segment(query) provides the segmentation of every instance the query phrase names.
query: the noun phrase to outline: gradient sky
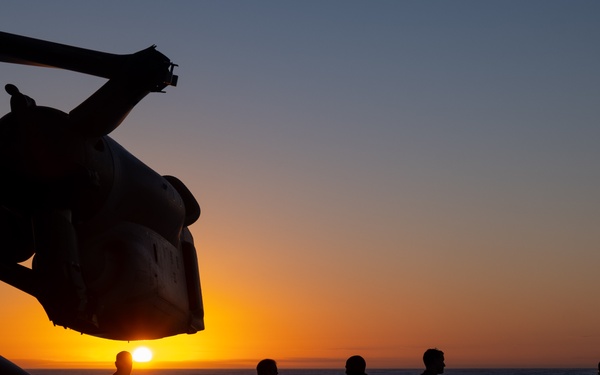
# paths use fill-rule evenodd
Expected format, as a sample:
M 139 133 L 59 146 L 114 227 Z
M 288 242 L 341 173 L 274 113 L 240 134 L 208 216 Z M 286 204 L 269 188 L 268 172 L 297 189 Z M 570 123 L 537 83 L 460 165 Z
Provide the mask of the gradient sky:
M 0 27 L 2 31 L 113 53 L 131 53 L 153 45 L 178 64 L 179 86 L 146 97 L 111 136 L 159 173 L 179 176 L 196 196 L 204 212 L 192 229 L 198 251 L 206 315 L 206 331 L 143 343 L 154 351 L 155 361 L 182 367 L 253 367 L 260 358 L 274 357 L 281 367 L 342 367 L 347 356 L 361 353 L 370 367 L 421 367 L 421 353 L 430 346 L 445 350 L 447 367 L 595 367 L 600 357 L 600 168 L 600 2 L 591 0 L 471 1 L 96 1 L 2 1 Z M 134 349 L 141 343 L 104 340 L 52 326 L 36 299 L 5 284 L 0 285 L 0 354 L 24 367 L 111 367 L 117 351 Z M 40 104 L 68 112 L 106 81 L 69 71 L 0 64 L 1 84 L 13 83 Z M 0 115 L 9 112 L 9 95 L 0 98 Z

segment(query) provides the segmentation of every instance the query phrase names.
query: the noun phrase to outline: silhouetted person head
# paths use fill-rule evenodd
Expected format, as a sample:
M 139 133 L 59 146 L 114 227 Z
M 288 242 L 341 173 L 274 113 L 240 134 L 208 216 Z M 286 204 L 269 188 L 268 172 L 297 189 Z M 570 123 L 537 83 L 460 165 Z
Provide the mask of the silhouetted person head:
M 600 361 L 598 364 L 598 375 L 600 375 Z
M 277 365 L 275 360 L 271 359 L 263 359 L 258 363 L 256 368 L 257 372 L 257 375 L 277 375 L 278 373 Z
M 130 375 L 132 368 L 132 355 L 127 351 L 122 351 L 117 354 L 115 364 L 117 371 L 113 375 Z
M 366 362 L 364 358 L 358 355 L 355 355 L 348 358 L 346 362 L 345 369 L 345 373 L 348 375 L 366 375 L 365 370 L 366 372 Z
M 440 374 L 444 373 L 445 363 L 444 353 L 440 350 L 433 348 L 435 349 L 429 349 L 424 352 L 423 357 L 423 361 L 425 365 L 426 369 L 423 374 L 429 375 L 433 375 Z

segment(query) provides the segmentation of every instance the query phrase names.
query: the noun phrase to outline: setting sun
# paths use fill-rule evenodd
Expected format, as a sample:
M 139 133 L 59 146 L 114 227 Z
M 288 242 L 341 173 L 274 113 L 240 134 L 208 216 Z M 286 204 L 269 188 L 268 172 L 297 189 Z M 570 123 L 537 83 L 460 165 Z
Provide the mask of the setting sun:
M 145 347 L 142 346 L 135 349 L 132 354 L 133 360 L 136 362 L 149 362 L 152 358 L 152 352 L 149 348 Z

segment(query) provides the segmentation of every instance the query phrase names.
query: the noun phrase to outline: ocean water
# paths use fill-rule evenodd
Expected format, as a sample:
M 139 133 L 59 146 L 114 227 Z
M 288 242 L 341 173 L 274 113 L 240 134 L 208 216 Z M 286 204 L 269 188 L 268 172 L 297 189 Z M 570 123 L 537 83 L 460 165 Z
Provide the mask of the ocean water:
M 593 368 L 579 369 L 552 368 L 550 369 L 445 369 L 445 375 L 598 375 L 598 370 Z M 254 375 L 257 373 L 252 369 L 233 369 L 229 370 L 223 369 L 214 370 L 202 369 L 154 369 L 134 370 L 131 375 Z M 33 375 L 111 375 L 114 369 L 104 370 L 83 370 L 71 369 L 67 370 L 49 369 L 29 369 L 28 372 Z M 283 368 L 278 370 L 280 375 L 344 375 L 343 370 L 327 369 L 287 369 Z M 367 369 L 368 375 L 420 375 L 423 369 Z

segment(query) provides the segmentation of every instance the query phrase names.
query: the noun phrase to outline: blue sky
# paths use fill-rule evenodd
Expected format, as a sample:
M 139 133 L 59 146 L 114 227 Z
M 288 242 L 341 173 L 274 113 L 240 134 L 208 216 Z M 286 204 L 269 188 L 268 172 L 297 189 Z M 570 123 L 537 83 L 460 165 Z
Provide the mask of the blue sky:
M 383 365 L 415 364 L 413 354 L 430 345 L 449 349 L 458 363 L 471 364 L 467 351 L 482 344 L 481 364 L 541 362 L 548 353 L 561 353 L 551 365 L 588 363 L 599 350 L 600 324 L 592 313 L 600 308 L 596 298 L 600 205 L 600 146 L 599 1 L 307 1 L 47 2 L 7 1 L 0 16 L 2 31 L 115 53 L 131 53 L 153 44 L 178 65 L 179 86 L 145 98 L 111 136 L 160 173 L 179 176 L 195 194 L 204 211 L 195 228 L 208 314 L 225 293 L 268 303 L 272 298 L 293 321 L 294 304 L 284 297 L 293 293 L 303 305 L 318 304 L 330 316 L 343 315 L 357 304 L 375 316 L 354 317 L 361 329 L 340 321 L 324 334 L 332 336 L 357 328 L 359 334 L 347 340 L 349 354 L 362 350 Z M 1 64 L 0 77 L 46 105 L 68 111 L 103 84 L 104 80 L 64 71 Z M 347 352 L 327 340 L 306 357 L 343 355 Z M 411 325 L 410 318 L 426 316 L 439 323 Z M 238 316 L 232 324 L 244 334 L 249 322 Z M 0 103 L 1 113 L 8 112 L 8 94 Z M 354 291 L 363 298 L 356 302 L 349 291 Z M 241 308 L 232 299 L 227 308 Z M 307 339 L 298 331 L 289 337 Z

